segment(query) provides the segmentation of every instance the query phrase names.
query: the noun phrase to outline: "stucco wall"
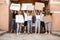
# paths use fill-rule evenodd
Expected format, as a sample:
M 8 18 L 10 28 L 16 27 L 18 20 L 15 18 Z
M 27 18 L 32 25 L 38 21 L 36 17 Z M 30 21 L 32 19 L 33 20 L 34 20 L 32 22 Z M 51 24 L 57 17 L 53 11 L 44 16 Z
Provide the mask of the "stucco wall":
M 5 30 L 8 31 L 9 27 L 9 4 L 8 6 L 5 2 L 7 2 L 5 0 L 1 0 L 0 2 L 4 2 L 2 4 L 0 4 L 0 28 L 1 30 Z
M 50 4 L 50 11 L 52 11 L 53 15 L 52 16 L 53 20 L 52 21 L 52 25 L 51 30 L 54 31 L 59 31 L 60 33 L 60 4 Z M 57 1 L 59 1 L 60 3 L 60 0 L 55 0 L 52 2 Z M 56 11 L 59 11 L 59 13 L 57 12 L 56 14 Z M 54 11 L 55 11 L 55 12 L 54 13 Z

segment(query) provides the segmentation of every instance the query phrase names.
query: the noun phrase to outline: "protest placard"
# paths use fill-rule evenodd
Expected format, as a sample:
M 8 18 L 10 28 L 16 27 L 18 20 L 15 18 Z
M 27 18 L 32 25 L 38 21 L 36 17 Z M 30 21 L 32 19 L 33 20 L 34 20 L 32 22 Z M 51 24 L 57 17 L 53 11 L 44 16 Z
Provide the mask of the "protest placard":
M 38 10 L 43 10 L 43 7 L 45 7 L 44 3 L 36 2 L 35 3 L 35 9 Z
M 24 20 L 23 15 L 16 15 L 16 23 L 24 23 Z
M 16 4 L 12 3 L 10 7 L 10 10 L 14 10 L 19 11 L 20 9 L 20 4 Z
M 21 9 L 22 10 L 27 10 L 27 6 L 31 6 L 33 4 L 31 3 L 23 3 Z

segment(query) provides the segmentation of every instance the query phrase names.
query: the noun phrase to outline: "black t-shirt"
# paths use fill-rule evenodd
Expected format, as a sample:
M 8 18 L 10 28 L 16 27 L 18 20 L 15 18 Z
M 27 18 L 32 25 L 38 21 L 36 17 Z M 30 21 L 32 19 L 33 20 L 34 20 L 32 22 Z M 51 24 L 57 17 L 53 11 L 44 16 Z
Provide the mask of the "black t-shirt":
M 13 16 L 13 19 L 15 19 L 15 16 L 19 14 L 17 13 L 15 14 L 14 12 L 12 16 Z

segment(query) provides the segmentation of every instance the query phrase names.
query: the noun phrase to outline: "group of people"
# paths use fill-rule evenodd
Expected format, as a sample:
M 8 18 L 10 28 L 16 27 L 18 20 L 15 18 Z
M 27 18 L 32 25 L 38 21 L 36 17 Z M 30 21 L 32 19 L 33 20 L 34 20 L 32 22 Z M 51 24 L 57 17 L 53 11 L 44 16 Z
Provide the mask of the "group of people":
M 41 22 L 43 22 L 44 23 L 44 16 L 47 16 L 45 15 L 46 13 L 45 11 L 42 11 L 42 10 L 28 11 L 28 10 L 17 12 L 16 11 L 12 13 L 13 14 L 13 18 L 12 18 L 12 30 L 15 30 L 16 31 L 17 30 L 17 24 L 15 20 L 16 19 L 16 15 L 22 15 L 23 18 L 24 20 L 24 23 L 19 23 L 19 24 L 24 24 L 24 33 L 26 33 L 26 27 L 27 27 L 27 32 L 30 33 L 32 32 L 32 24 L 33 24 L 33 21 L 34 21 L 34 24 L 35 26 L 34 27 L 35 27 L 35 33 L 37 33 L 38 32 L 38 35 L 41 32 Z M 51 29 L 51 22 L 47 22 L 47 23 L 45 23 L 45 30 L 46 30 L 46 32 L 45 33 L 47 33 L 47 31 L 49 31 L 49 35 L 51 31 L 50 30 Z M 34 20 L 33 20 L 33 16 L 36 16 L 34 17 Z M 21 26 L 19 27 L 21 31 Z M 33 21 L 32 21 L 33 20 Z

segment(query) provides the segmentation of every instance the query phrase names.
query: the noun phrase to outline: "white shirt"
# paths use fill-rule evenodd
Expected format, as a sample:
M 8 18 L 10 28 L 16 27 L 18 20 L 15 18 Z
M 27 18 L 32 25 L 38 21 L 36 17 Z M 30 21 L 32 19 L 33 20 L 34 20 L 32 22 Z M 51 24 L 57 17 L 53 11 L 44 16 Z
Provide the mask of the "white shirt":
M 27 21 L 27 15 L 28 14 L 24 13 L 25 21 Z
M 40 19 L 40 15 L 36 15 L 36 19 Z
M 40 17 L 40 21 L 44 21 L 44 14 L 41 14 Z
M 32 20 L 32 16 L 27 16 L 28 18 L 28 20 Z

